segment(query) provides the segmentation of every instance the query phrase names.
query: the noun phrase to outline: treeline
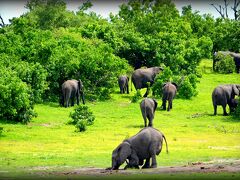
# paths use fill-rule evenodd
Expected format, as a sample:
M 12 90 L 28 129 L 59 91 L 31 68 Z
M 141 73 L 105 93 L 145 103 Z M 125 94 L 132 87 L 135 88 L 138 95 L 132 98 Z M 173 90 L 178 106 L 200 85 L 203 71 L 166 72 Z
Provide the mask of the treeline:
M 86 13 L 87 9 L 92 6 L 90 2 L 80 4 L 79 10 L 75 13 L 66 10 L 66 3 L 62 0 L 30 0 L 26 5 L 29 11 L 18 18 L 12 18 L 11 24 L 0 29 L 0 118 L 16 121 L 27 122 L 34 116 L 33 105 L 43 101 L 59 101 L 61 83 L 68 79 L 80 79 L 84 82 L 85 93 L 88 99 L 108 99 L 113 87 L 117 85 L 117 77 L 121 74 L 131 74 L 132 70 L 140 67 L 165 66 L 167 70 L 166 74 L 170 74 L 169 79 L 184 76 L 191 88 L 195 89 L 196 85 L 190 81 L 200 76 L 197 67 L 202 58 L 212 58 L 213 51 L 224 50 L 238 51 L 240 47 L 238 42 L 240 33 L 240 25 L 239 21 L 224 19 L 215 19 L 210 15 L 200 15 L 196 12 L 192 12 L 191 6 L 184 7 L 181 15 L 170 0 L 140 1 L 131 1 L 127 4 L 122 5 L 117 15 L 110 15 L 108 20 L 92 12 Z

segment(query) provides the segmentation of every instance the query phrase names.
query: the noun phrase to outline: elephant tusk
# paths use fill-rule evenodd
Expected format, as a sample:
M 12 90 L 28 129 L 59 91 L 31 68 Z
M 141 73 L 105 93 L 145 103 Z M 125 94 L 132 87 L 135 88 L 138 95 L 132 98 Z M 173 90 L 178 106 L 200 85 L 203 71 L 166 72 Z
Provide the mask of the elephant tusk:
M 128 166 L 129 164 L 129 163 L 127 159 L 125 161 Z

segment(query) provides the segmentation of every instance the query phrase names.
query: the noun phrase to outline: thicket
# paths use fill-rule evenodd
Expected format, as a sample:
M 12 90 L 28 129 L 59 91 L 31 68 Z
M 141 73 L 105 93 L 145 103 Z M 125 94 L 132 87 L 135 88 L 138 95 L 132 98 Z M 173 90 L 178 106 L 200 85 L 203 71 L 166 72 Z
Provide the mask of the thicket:
M 10 120 L 23 121 L 29 121 L 34 103 L 45 101 L 59 101 L 61 85 L 66 79 L 82 79 L 85 89 L 86 98 L 103 100 L 110 98 L 110 94 L 117 83 L 117 77 L 121 74 L 131 74 L 132 70 L 144 66 L 149 67 L 163 65 L 168 68 L 169 77 L 157 77 L 157 84 L 154 90 L 159 95 L 158 85 L 169 79 L 175 80 L 185 76 L 182 88 L 178 93 L 184 98 L 189 98 L 195 94 L 196 85 L 193 77 L 198 76 L 197 66 L 202 58 L 211 58 L 214 51 L 226 49 L 236 51 L 240 49 L 238 40 L 240 29 L 239 22 L 225 19 L 215 19 L 210 15 L 201 15 L 197 12 L 193 12 L 190 6 L 184 7 L 181 16 L 171 0 L 143 1 L 135 1 L 131 0 L 126 4 L 121 5 L 118 14 L 109 16 L 109 21 L 92 12 L 86 14 L 85 10 L 92 6 L 90 2 L 82 4 L 76 13 L 66 10 L 66 3 L 62 0 L 30 0 L 26 5 L 29 11 L 18 18 L 11 19 L 11 24 L 0 29 L 0 60 L 4 63 L 0 63 L 2 74 L 9 74 L 0 80 L 6 89 L 11 87 L 6 85 L 10 79 L 22 88 L 14 96 L 23 98 L 21 105 L 13 110 L 13 101 L 1 101 L 1 116 Z M 12 96 L 1 90 L 3 97 Z M 19 93 L 24 93 L 24 99 Z

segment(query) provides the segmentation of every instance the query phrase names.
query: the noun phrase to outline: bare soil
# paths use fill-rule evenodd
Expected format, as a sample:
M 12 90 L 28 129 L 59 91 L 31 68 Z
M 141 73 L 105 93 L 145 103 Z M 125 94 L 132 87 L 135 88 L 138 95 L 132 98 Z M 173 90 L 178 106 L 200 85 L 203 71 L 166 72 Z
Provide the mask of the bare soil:
M 37 171 L 38 176 L 39 175 L 43 175 L 70 176 L 68 175 L 75 176 L 98 176 L 119 175 L 124 175 L 145 174 L 165 174 L 186 173 L 186 174 L 191 173 L 240 173 L 240 160 L 230 160 L 232 161 L 213 162 L 209 162 L 205 163 L 201 162 L 191 163 L 187 165 L 179 166 L 175 166 L 159 167 L 151 169 L 129 169 L 125 170 L 121 169 L 117 170 L 108 170 L 101 168 L 88 167 L 84 168 L 80 168 L 69 170 L 61 171 L 44 171 L 44 172 L 39 169 L 41 171 Z

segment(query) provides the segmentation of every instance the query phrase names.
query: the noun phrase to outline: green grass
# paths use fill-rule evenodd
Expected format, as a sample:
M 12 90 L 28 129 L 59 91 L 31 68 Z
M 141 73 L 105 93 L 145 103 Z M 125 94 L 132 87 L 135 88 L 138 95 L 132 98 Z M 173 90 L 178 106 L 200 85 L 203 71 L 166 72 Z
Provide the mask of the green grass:
M 131 103 L 131 98 L 136 91 L 130 92 L 130 95 L 120 95 L 116 88 L 116 93 L 112 94 L 112 99 L 104 102 L 86 102 L 90 109 L 96 117 L 94 125 L 88 127 L 86 132 L 82 133 L 77 133 L 74 126 L 66 124 L 69 119 L 69 114 L 74 108 L 61 108 L 56 103 L 39 104 L 34 107 L 39 116 L 33 120 L 28 125 L 16 124 L 8 124 L 0 121 L 0 125 L 3 129 L 0 139 L 0 171 L 7 171 L 11 172 L 17 169 L 29 169 L 36 166 L 59 167 L 71 168 L 76 167 L 99 167 L 103 168 L 111 166 L 111 154 L 113 149 L 124 139 L 137 133 L 143 125 L 143 121 L 138 103 Z M 164 144 L 162 153 L 157 157 L 158 166 L 167 166 L 184 165 L 191 162 L 204 161 L 214 161 L 240 158 L 240 120 L 232 118 L 231 116 L 222 116 L 222 108 L 218 106 L 218 116 L 213 116 L 213 109 L 211 99 L 212 90 L 219 84 L 232 83 L 239 83 L 239 74 L 215 74 L 210 71 L 211 61 L 204 60 L 201 65 L 202 69 L 204 73 L 197 87 L 198 91 L 198 95 L 190 100 L 176 99 L 173 102 L 173 109 L 169 112 L 160 110 L 161 100 L 157 98 L 159 106 L 156 112 L 153 126 L 164 133 L 167 139 L 169 147 L 169 154 L 166 153 L 165 144 Z

